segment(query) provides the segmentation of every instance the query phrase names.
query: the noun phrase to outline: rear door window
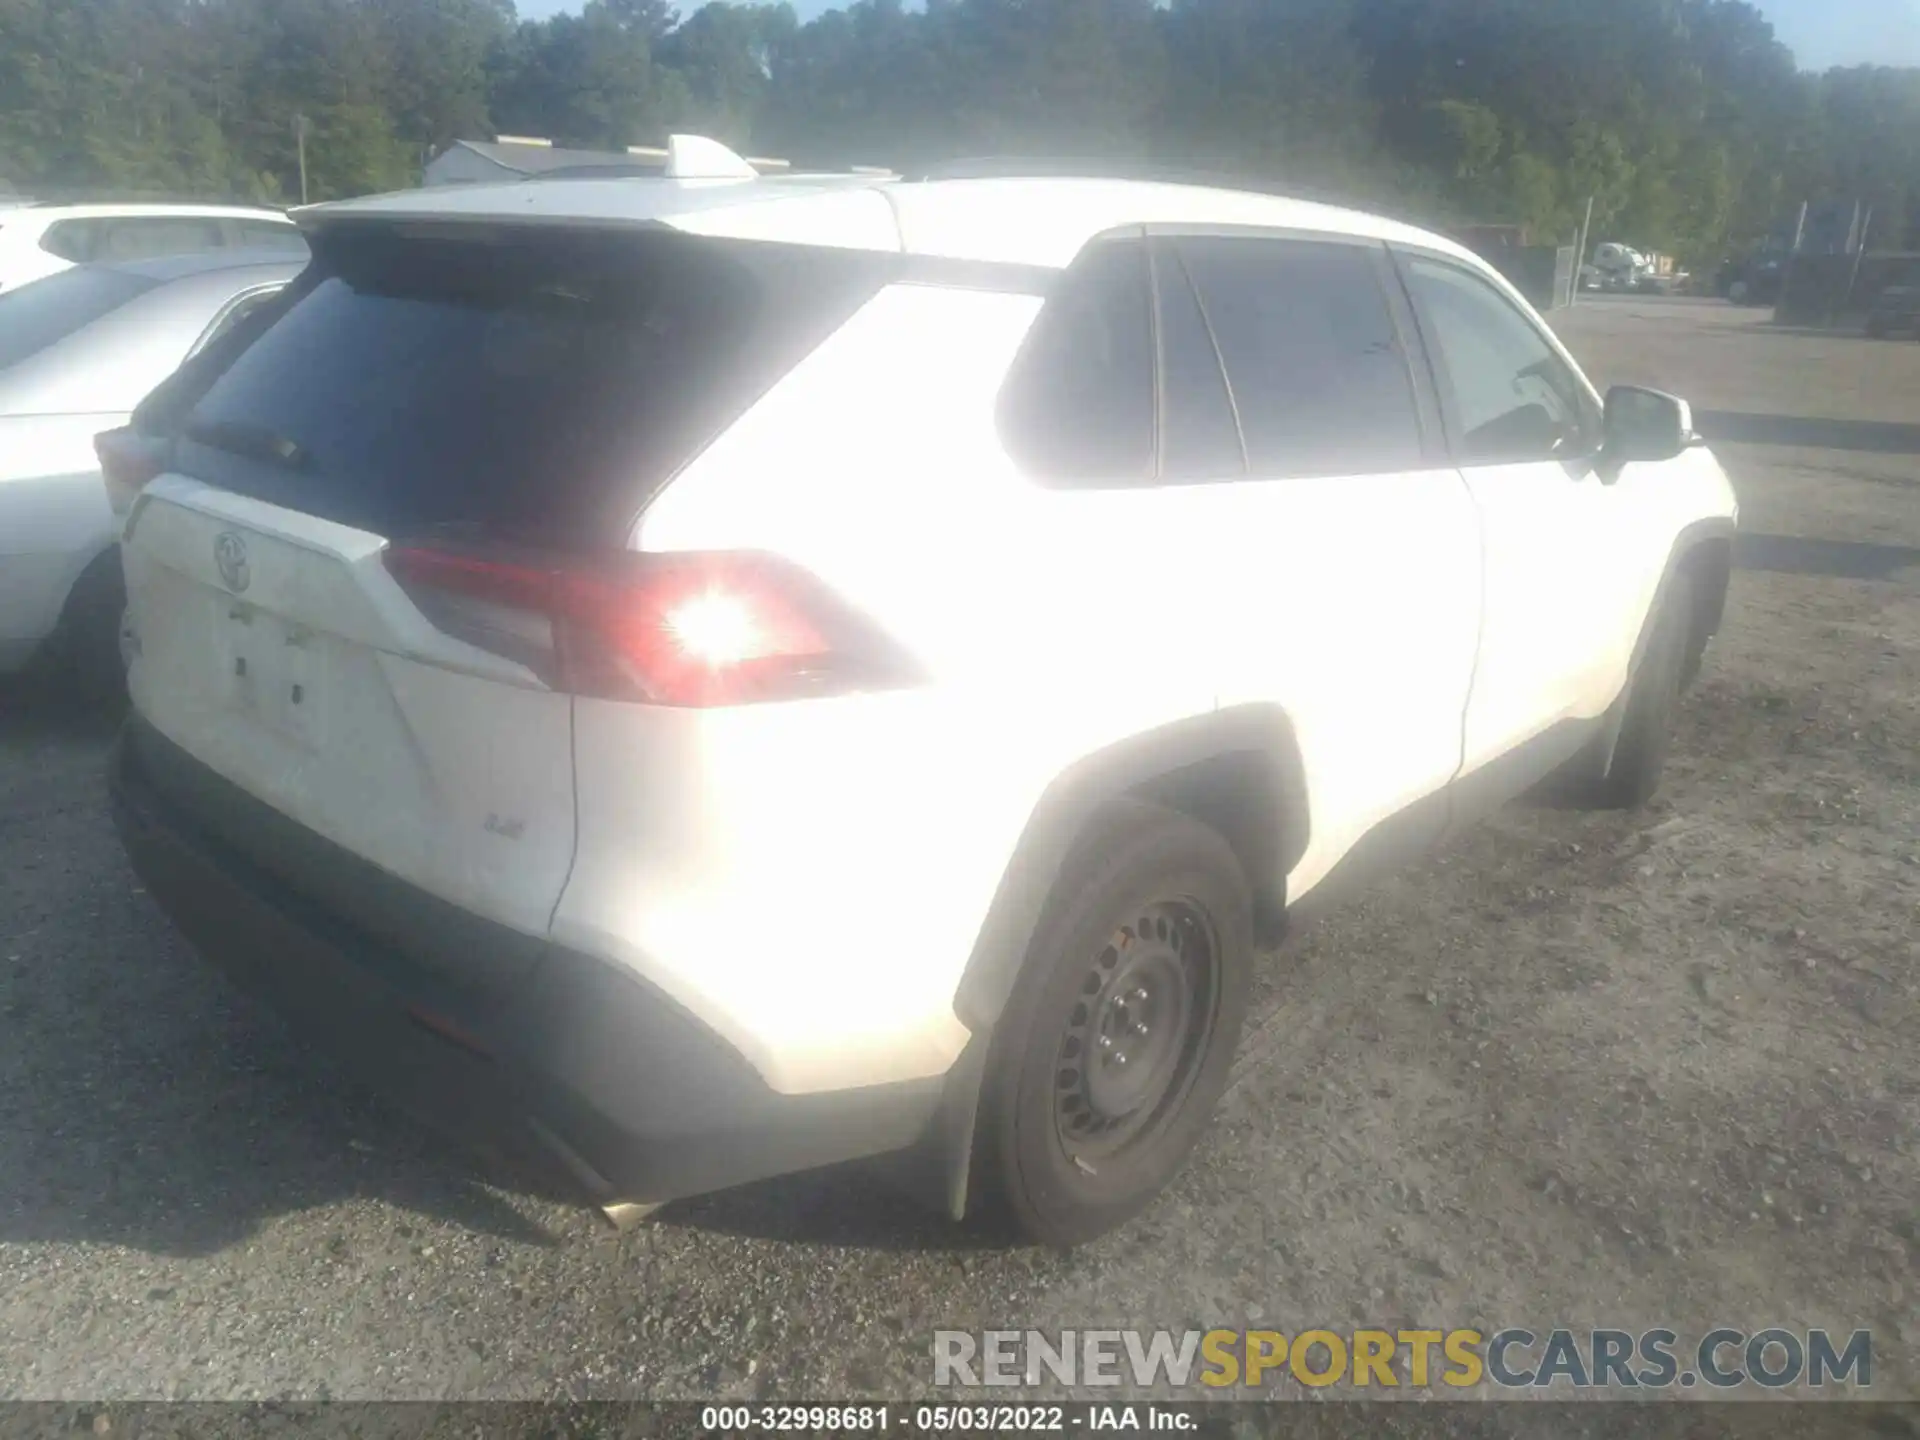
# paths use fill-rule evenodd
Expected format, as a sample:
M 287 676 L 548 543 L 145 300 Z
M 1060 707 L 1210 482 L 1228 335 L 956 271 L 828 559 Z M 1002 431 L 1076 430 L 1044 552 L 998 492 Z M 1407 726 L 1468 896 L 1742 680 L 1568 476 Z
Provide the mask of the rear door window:
M 148 278 L 108 269 L 76 267 L 0 294 L 0 373 L 65 339 L 148 291 L 156 283 Z
M 1251 473 L 1256 479 L 1398 472 L 1424 467 L 1422 439 L 1411 374 L 1385 297 L 1375 256 L 1362 246 L 1337 242 L 1246 236 L 1181 237 L 1176 246 L 1191 276 L 1224 363 Z
M 180 416 L 181 466 L 218 485 L 388 535 L 454 525 L 511 538 L 589 548 L 621 546 L 644 499 L 893 276 L 897 256 L 656 234 L 437 232 L 427 237 L 368 229 L 321 236 L 313 265 L 259 337 L 163 408 Z
M 1157 249 L 1155 271 L 1161 371 L 1161 480 L 1166 481 L 1207 481 L 1243 476 L 1247 464 L 1231 395 L 1227 387 L 1219 351 L 1177 251 L 1170 245 Z

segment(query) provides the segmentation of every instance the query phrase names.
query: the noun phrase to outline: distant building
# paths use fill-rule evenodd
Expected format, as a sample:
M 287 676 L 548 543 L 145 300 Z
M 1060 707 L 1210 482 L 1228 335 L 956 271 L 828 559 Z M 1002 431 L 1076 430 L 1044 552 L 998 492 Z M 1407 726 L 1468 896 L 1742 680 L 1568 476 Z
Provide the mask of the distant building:
M 428 186 L 485 183 L 566 176 L 658 175 L 667 163 L 667 151 L 663 148 L 632 146 L 623 151 L 595 151 L 556 146 L 549 140 L 533 137 L 499 136 L 492 142 L 456 140 L 424 165 L 423 183 Z M 756 169 L 782 171 L 789 167 L 786 160 L 746 157 Z

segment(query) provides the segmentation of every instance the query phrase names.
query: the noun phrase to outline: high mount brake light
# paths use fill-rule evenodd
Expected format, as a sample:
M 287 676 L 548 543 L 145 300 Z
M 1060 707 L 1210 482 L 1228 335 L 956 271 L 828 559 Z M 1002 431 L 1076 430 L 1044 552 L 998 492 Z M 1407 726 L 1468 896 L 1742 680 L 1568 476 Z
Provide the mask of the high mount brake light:
M 590 560 L 531 557 L 402 544 L 386 551 L 386 568 L 437 622 L 442 597 L 455 597 L 544 618 L 551 626 L 551 679 L 572 692 L 682 707 L 727 706 L 907 685 L 914 675 L 902 652 L 869 621 L 852 611 L 806 570 L 773 556 L 739 552 L 664 553 L 631 557 L 613 564 Z M 461 637 L 489 643 L 459 627 Z

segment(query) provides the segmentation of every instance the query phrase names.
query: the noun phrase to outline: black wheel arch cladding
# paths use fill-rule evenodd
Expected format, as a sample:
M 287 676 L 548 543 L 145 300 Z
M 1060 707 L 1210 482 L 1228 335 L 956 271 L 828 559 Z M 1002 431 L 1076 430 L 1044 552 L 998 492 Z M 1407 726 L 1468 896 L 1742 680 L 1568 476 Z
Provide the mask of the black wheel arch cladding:
M 1689 523 L 1676 535 L 1665 566 L 1643 620 L 1631 658 L 1629 673 L 1636 673 L 1657 630 L 1659 617 L 1671 594 L 1676 578 L 1684 573 L 1691 583 L 1693 614 L 1688 643 L 1696 656 L 1720 627 L 1732 568 L 1732 542 L 1737 530 L 1734 520 L 1724 517 L 1710 517 Z
M 1284 880 L 1304 852 L 1310 831 L 1303 763 L 1290 719 L 1278 705 L 1248 704 L 1190 717 L 1124 740 L 1079 761 L 1062 773 L 1042 795 L 1008 865 L 955 996 L 956 1013 L 973 1031 L 991 1028 L 1013 987 L 1039 919 L 1064 864 L 1105 807 L 1124 798 L 1145 800 L 1189 815 L 1221 833 L 1235 853 L 1253 891 L 1257 911 L 1284 906 Z

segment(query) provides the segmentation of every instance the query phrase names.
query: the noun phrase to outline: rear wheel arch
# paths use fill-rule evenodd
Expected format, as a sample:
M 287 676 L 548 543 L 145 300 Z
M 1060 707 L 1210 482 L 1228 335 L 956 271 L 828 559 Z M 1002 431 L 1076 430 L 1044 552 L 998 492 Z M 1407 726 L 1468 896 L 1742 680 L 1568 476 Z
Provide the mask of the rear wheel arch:
M 1131 797 L 1183 812 L 1219 831 L 1233 848 L 1255 893 L 1256 919 L 1274 923 L 1284 906 L 1284 879 L 1306 848 L 1309 822 L 1303 763 L 1291 720 L 1278 705 L 1251 704 L 1191 717 L 1126 739 L 1073 763 L 1043 793 L 1010 859 L 955 996 L 955 1012 L 972 1029 L 990 1028 L 1009 994 L 1041 914 L 1071 853 L 1091 835 L 1107 805 Z
M 978 1106 L 994 1029 L 1028 958 L 1033 936 L 1075 852 L 1097 835 L 1103 814 L 1129 800 L 1142 800 L 1184 813 L 1222 834 L 1233 851 L 1253 892 L 1256 940 L 1276 940 L 1285 914 L 1285 878 L 1307 846 L 1309 821 L 1304 765 L 1291 720 L 1278 705 L 1252 704 L 1194 716 L 1122 741 L 1072 764 L 1043 793 L 1005 871 L 955 996 L 955 1012 L 973 1033 L 966 1050 L 950 1072 L 940 1114 L 925 1139 L 930 1165 L 917 1168 L 923 1180 L 936 1181 L 941 1205 L 957 1220 L 966 1214 Z

